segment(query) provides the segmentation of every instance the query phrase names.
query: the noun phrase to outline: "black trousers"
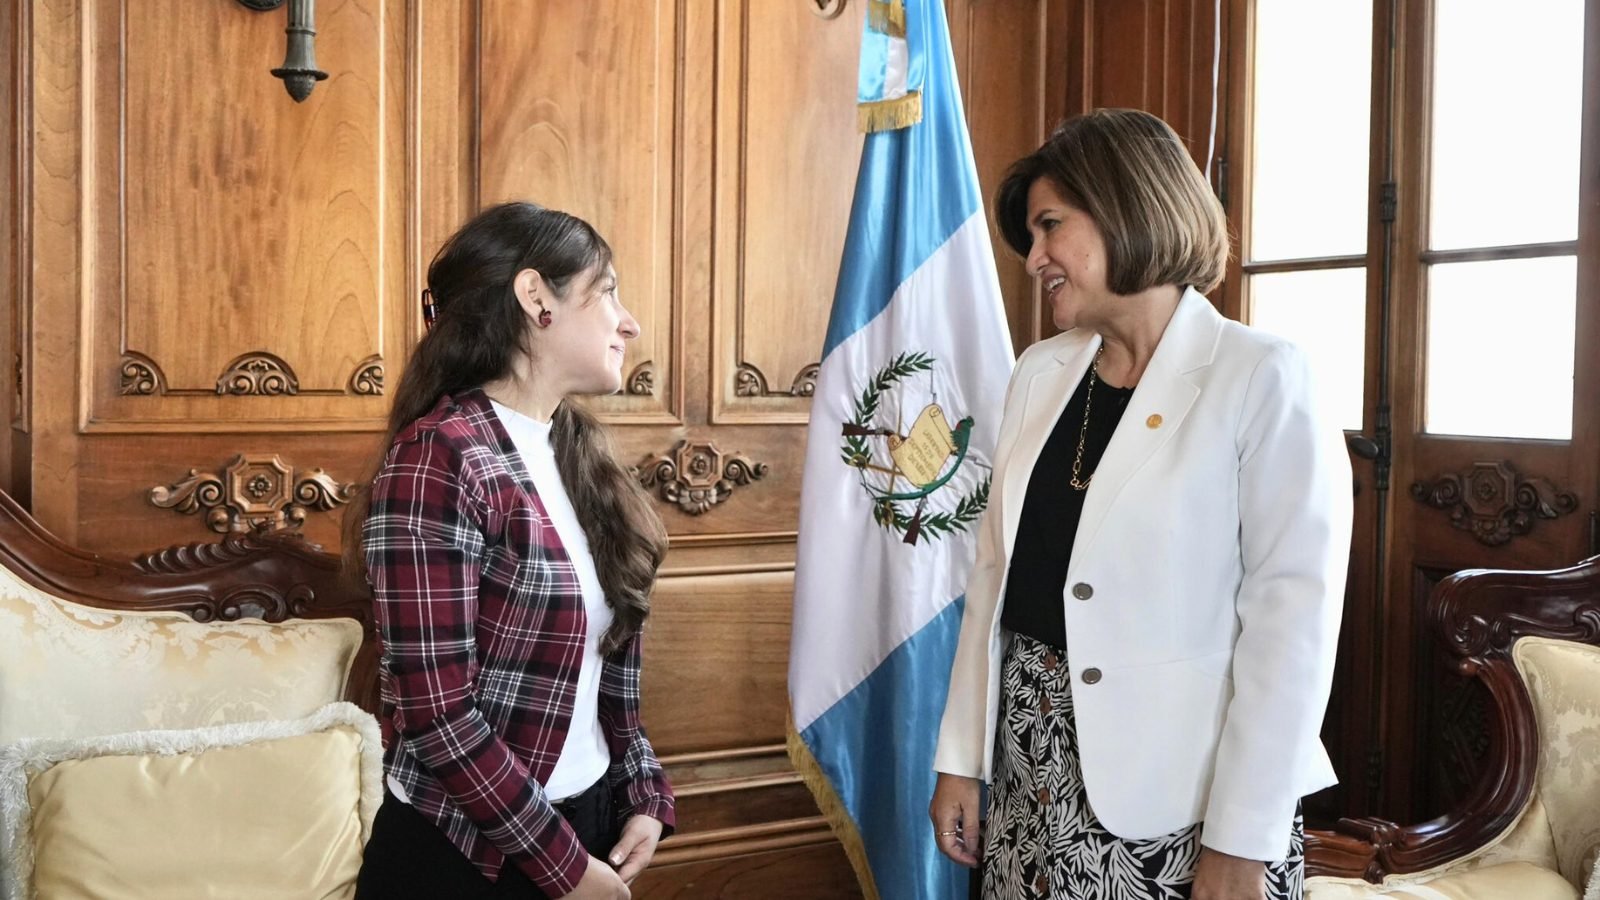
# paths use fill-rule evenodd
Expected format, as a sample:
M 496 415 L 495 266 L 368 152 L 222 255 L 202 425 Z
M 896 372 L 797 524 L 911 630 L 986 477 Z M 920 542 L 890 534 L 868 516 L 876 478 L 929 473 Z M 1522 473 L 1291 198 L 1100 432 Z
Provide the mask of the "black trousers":
M 386 792 L 377 814 L 357 882 L 356 900 L 489 900 L 493 898 L 539 899 L 547 896 L 509 859 L 500 872 L 499 881 L 491 883 L 430 819 Z M 620 837 L 613 811 L 610 789 L 603 776 L 594 786 L 556 807 L 572 826 L 589 854 L 604 859 Z

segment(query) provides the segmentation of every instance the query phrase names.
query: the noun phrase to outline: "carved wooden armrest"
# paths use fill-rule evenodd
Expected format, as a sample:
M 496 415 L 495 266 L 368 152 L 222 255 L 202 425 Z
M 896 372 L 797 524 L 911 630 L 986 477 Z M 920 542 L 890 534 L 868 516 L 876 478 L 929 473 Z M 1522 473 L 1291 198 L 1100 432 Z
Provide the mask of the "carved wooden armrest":
M 1412 826 L 1401 826 L 1385 819 L 1370 817 L 1339 819 L 1333 831 L 1310 830 L 1306 832 L 1306 876 L 1326 876 L 1364 879 L 1375 884 L 1388 875 L 1420 872 L 1466 857 L 1494 840 L 1515 822 L 1515 815 L 1487 811 L 1480 804 L 1470 804 L 1447 815 Z
M 1305 835 L 1307 876 L 1320 876 L 1360 878 L 1373 882 L 1379 881 L 1385 873 L 1379 858 L 1382 848 L 1391 845 L 1402 828 L 1395 823 L 1377 818 L 1344 818 L 1337 822 L 1334 830 L 1308 830 Z

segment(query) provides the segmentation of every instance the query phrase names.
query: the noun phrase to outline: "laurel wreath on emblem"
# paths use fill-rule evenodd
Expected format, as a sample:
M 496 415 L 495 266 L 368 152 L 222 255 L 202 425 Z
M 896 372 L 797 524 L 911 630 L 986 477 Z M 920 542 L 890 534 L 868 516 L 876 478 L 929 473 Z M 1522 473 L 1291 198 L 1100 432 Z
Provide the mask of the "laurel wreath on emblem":
M 958 501 L 953 511 L 924 514 L 927 497 L 946 485 L 965 458 L 974 420 L 968 416 L 946 433 L 950 462 L 937 476 L 919 485 L 895 463 L 885 466 L 876 463 L 868 438 L 887 437 L 893 449 L 909 440 L 892 429 L 876 427 L 873 422 L 884 393 L 902 379 L 934 368 L 935 360 L 924 352 L 910 352 L 897 355 L 871 378 L 854 405 L 854 417 L 842 426 L 842 460 L 857 469 L 862 487 L 874 500 L 874 519 L 878 525 L 903 535 L 904 542 L 915 545 L 922 534 L 933 540 L 964 531 L 981 516 L 987 505 L 992 476 L 987 475 Z M 890 489 L 885 489 L 868 482 L 868 471 L 890 476 Z M 914 484 L 910 491 L 894 491 L 895 480 L 903 477 Z M 943 413 L 933 406 L 940 419 Z

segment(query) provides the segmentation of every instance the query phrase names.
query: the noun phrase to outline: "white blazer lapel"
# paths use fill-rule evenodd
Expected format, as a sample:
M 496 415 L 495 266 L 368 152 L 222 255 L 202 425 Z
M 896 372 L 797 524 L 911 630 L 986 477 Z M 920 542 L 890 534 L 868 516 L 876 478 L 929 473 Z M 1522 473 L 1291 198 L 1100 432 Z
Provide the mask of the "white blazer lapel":
M 1187 374 L 1212 362 L 1224 320 L 1205 297 L 1192 289 L 1186 289 L 1097 467 L 1085 497 L 1072 553 L 1074 563 L 1092 544 L 1101 524 L 1127 482 L 1178 431 L 1201 390 Z
M 1008 553 L 1014 541 L 1029 481 L 1036 461 L 1078 383 L 1087 371 L 1101 340 L 1098 336 L 1086 333 L 1088 340 L 1066 346 L 1056 352 L 1054 364 L 1033 375 L 1028 382 L 1022 410 L 1022 426 L 1005 462 L 1005 473 L 1000 497 L 1005 528 L 1003 545 Z

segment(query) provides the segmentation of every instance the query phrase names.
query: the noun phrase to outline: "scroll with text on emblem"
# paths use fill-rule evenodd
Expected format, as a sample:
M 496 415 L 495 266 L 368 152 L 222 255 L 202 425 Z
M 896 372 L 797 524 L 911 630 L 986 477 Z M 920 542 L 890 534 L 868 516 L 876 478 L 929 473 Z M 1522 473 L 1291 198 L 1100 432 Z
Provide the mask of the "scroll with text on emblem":
M 930 404 L 922 410 L 906 437 L 901 441 L 890 440 L 890 454 L 900 472 L 917 487 L 927 486 L 939 477 L 945 464 L 956 449 L 951 430 L 942 410 L 936 405 Z

